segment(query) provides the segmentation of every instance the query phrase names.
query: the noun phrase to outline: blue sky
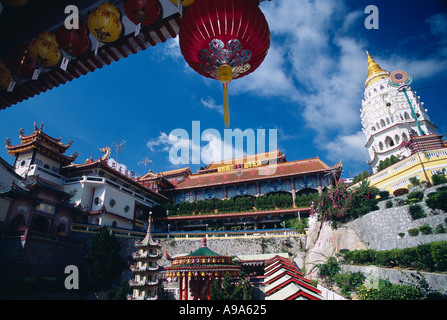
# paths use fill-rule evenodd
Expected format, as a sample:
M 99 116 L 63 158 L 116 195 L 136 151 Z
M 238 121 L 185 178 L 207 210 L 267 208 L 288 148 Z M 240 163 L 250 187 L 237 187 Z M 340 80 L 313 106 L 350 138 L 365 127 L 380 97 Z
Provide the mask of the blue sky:
M 343 177 L 349 177 L 368 169 L 364 135 L 360 123 L 360 109 L 367 69 L 366 49 L 382 68 L 391 71 L 398 69 L 407 71 L 414 79 L 413 88 L 431 87 L 418 91 L 431 119 L 439 127 L 438 134 L 447 132 L 445 93 L 447 88 L 447 5 L 445 1 L 429 0 L 425 1 L 289 0 L 273 0 L 260 4 L 271 29 L 271 47 L 264 63 L 249 76 L 232 81 L 229 86 L 230 102 L 230 129 L 276 129 L 278 145 L 289 161 L 311 158 L 318 156 L 330 166 L 342 161 L 344 165 Z M 91 156 L 96 159 L 102 155 L 98 149 L 123 140 L 127 141 L 117 160 L 138 175 L 144 174 L 144 166 L 138 163 L 147 156 L 152 160 L 148 167 L 157 172 L 190 166 L 193 172 L 208 163 L 173 165 L 169 160 L 169 151 L 172 145 L 167 136 L 175 129 L 183 129 L 192 135 L 192 121 L 200 121 L 201 133 L 206 129 L 217 129 L 224 138 L 224 126 L 222 112 L 222 86 L 217 82 L 200 76 L 189 68 L 180 54 L 177 38 L 130 56 L 0 112 L 0 137 L 11 138 L 13 144 L 19 143 L 19 129 L 24 128 L 26 134 L 32 131 L 34 122 L 43 123 L 45 132 L 66 142 L 71 139 L 75 141 L 67 153 L 80 152 L 76 163 L 81 163 Z M 379 30 L 369 30 L 364 27 L 365 7 L 371 4 L 379 8 Z M 1 147 L 0 156 L 12 164 L 14 159 Z M 206 141 L 199 145 L 193 145 L 193 151 L 206 146 Z

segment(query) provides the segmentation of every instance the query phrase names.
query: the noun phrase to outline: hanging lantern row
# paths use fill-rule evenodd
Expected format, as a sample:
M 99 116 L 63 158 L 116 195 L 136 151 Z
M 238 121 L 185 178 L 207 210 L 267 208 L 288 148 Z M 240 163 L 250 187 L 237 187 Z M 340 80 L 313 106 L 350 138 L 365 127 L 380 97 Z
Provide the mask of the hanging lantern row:
M 7 5 L 13 7 L 22 7 L 26 5 L 28 1 L 29 0 L 3 0 L 2 2 Z
M 228 85 L 232 80 L 244 77 L 257 69 L 266 57 L 270 44 L 270 33 L 268 24 L 257 3 L 253 0 L 195 0 L 185 12 L 180 25 L 179 38 L 179 43 L 182 55 L 191 68 L 201 75 L 213 79 L 217 80 L 223 84 L 223 97 L 224 119 L 225 126 L 229 128 L 229 108 Z
M 37 79 L 41 68 L 51 68 L 55 66 L 62 60 L 60 67 L 66 71 L 68 61 L 73 57 L 78 56 L 88 51 L 90 44 L 89 33 L 98 40 L 97 47 L 102 43 L 110 43 L 119 39 L 122 33 L 123 27 L 120 19 L 121 15 L 120 10 L 114 5 L 108 2 L 104 2 L 95 10 L 88 15 L 87 24 L 80 21 L 78 29 L 67 29 L 62 25 L 55 34 L 47 31 L 42 32 L 26 46 L 15 48 L 5 59 L 1 64 L 0 73 L 0 90 L 7 90 L 17 78 L 28 78 Z M 147 26 L 152 24 L 162 17 L 162 7 L 159 0 L 126 0 L 124 7 L 126 16 L 136 25 Z M 2 2 L 8 5 L 18 7 L 25 5 L 28 0 L 10 0 Z
M 189 271 L 187 272 L 168 272 L 166 273 L 166 277 L 176 278 L 185 277 L 185 276 L 190 277 L 194 276 L 197 277 L 199 276 L 204 277 L 208 276 L 211 277 L 223 277 L 228 272 L 233 276 L 238 276 L 240 272 L 236 271 L 231 271 L 233 272 L 227 271 L 217 271 L 213 272 L 207 271 L 209 272 L 201 271 L 203 272 L 195 271 L 193 272 Z

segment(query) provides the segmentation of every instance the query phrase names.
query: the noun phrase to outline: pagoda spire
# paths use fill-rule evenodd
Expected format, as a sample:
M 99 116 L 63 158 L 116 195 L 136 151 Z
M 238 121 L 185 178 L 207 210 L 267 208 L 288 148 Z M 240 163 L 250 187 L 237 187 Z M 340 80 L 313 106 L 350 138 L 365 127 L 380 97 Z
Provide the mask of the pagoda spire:
M 372 83 L 379 79 L 389 75 L 389 73 L 378 65 L 370 55 L 368 51 L 366 50 L 368 65 L 368 75 L 365 82 L 365 87 L 367 87 Z

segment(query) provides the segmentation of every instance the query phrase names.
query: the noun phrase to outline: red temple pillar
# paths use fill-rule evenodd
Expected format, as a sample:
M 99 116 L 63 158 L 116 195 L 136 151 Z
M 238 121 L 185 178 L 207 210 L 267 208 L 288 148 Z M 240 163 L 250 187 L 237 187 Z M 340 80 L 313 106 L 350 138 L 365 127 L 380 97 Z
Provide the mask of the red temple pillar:
M 196 282 L 196 300 L 199 300 L 201 298 L 200 295 L 200 277 L 197 277 Z
M 186 274 L 185 279 L 185 287 L 184 298 L 185 296 L 184 300 L 188 300 L 188 286 L 189 278 Z
M 209 276 L 207 280 L 207 290 L 206 292 L 207 296 L 207 300 L 210 300 L 211 286 L 212 280 L 212 276 Z
M 182 296 L 183 284 L 182 285 L 183 279 L 181 275 L 179 277 L 178 275 L 179 283 L 179 300 L 182 300 Z

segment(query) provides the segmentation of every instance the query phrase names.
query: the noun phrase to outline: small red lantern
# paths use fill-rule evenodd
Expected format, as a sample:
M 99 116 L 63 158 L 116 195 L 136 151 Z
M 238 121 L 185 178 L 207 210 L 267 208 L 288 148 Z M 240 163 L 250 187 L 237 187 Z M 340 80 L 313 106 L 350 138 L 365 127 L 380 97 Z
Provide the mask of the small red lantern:
M 89 40 L 89 36 L 88 29 L 85 23 L 79 21 L 79 29 L 74 29 L 69 30 L 62 26 L 57 31 L 56 40 L 60 48 L 61 49 L 71 56 L 76 56 L 80 55 L 84 53 L 88 50 L 90 44 Z
M 136 25 L 141 24 L 141 26 L 147 26 L 153 24 L 162 14 L 162 7 L 158 0 L 127 0 L 124 6 L 124 10 L 127 17 Z
M 179 34 L 179 42 L 182 55 L 190 66 L 197 72 L 206 77 L 219 80 L 223 84 L 224 96 L 224 118 L 226 127 L 229 127 L 228 94 L 227 84 L 233 80 L 247 75 L 255 70 L 263 61 L 267 54 L 270 44 L 270 33 L 267 21 L 259 8 L 256 0 L 196 0 L 185 12 L 181 22 Z
M 4 61 L 5 64 L 8 69 L 11 70 L 11 73 L 20 78 L 32 78 L 33 73 L 37 66 L 36 62 L 29 56 L 27 47 L 19 47 L 12 51 Z

